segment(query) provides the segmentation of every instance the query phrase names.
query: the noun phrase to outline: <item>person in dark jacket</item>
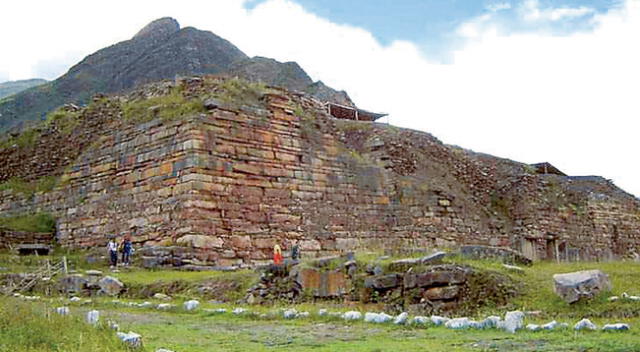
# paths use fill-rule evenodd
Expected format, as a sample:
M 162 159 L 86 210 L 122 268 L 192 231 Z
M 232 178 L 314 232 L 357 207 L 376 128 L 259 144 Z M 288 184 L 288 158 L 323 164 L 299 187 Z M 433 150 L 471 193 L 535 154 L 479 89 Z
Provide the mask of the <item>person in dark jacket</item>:
M 133 249 L 130 235 L 126 235 L 123 240 L 121 244 L 122 257 L 122 261 L 125 266 L 129 266 L 130 262 L 130 259 Z

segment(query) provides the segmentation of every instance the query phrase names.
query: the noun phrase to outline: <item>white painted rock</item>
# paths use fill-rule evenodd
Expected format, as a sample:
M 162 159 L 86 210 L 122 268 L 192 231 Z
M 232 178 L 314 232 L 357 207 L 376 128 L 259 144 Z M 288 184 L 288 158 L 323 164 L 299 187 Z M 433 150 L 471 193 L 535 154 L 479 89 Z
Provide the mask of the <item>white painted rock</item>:
M 70 300 L 69 298 L 70 302 L 77 302 L 81 301 L 81 298 L 74 296 L 75 297 L 71 297 Z
M 582 271 L 553 275 L 555 293 L 568 303 L 574 303 L 581 299 L 589 299 L 594 297 L 601 292 L 611 290 L 611 284 L 608 276 L 600 270 L 585 270 Z
M 349 311 L 342 314 L 342 318 L 345 320 L 358 320 L 362 319 L 362 315 L 360 312 L 356 311 Z
M 597 328 L 597 326 L 590 321 L 591 320 L 585 318 L 585 319 L 580 320 L 579 322 L 574 325 L 574 330 L 585 330 L 583 329 L 592 330 L 596 330 Z
M 503 329 L 508 332 L 513 333 L 517 330 L 524 328 L 524 313 L 520 311 L 513 311 L 511 312 L 507 312 L 504 320 L 504 324 L 501 324 Z
M 133 348 L 138 348 L 142 347 L 142 339 L 141 335 L 138 334 L 130 331 L 131 332 L 125 333 L 121 332 L 117 332 L 117 337 L 122 341 L 128 345 Z
M 406 324 L 407 321 L 409 316 L 407 312 L 403 312 L 400 314 L 395 318 L 393 323 L 397 325 L 402 325 Z
M 200 302 L 196 300 L 190 300 L 185 302 L 184 301 L 184 306 L 185 310 L 190 311 L 195 310 L 200 304 Z
M 324 316 L 328 315 L 328 313 L 327 309 L 321 309 L 318 311 L 318 315 L 320 316 Z
M 154 305 L 150 302 L 146 301 L 144 302 L 137 305 L 137 306 L 141 308 L 149 308 L 153 306 Z
M 415 325 L 427 325 L 430 321 L 428 317 L 422 316 L 415 316 L 415 317 L 411 319 L 410 324 Z
M 297 317 L 298 316 L 298 312 L 294 309 L 288 309 L 283 312 L 284 319 L 293 319 Z
M 64 316 L 69 315 L 69 308 L 67 307 L 57 307 L 56 309 L 56 313 Z
M 92 310 L 88 312 L 87 311 L 86 319 L 87 323 L 91 324 L 92 325 L 97 325 L 99 320 L 100 314 L 100 312 L 96 310 Z
M 171 297 L 165 294 L 161 293 L 157 293 L 153 295 L 154 300 L 155 299 L 161 300 L 165 300 L 167 301 L 172 299 Z
M 431 322 L 435 325 L 437 326 L 444 325 L 448 320 L 449 322 L 450 318 L 433 315 L 430 318 Z
M 627 324 L 621 323 L 618 323 L 614 324 L 605 324 L 602 329 L 602 330 L 617 331 L 626 331 L 630 329 L 630 326 Z
M 236 315 L 244 314 L 246 311 L 246 309 L 242 308 L 236 308 L 231 312 Z
M 539 331 L 543 329 L 539 326 L 540 325 L 535 324 L 528 324 L 526 327 L 527 330 L 532 331 Z
M 168 310 L 174 307 L 175 306 L 170 304 L 164 303 L 157 305 L 157 309 L 162 310 Z
M 451 319 L 444 324 L 446 328 L 453 329 L 464 329 L 469 328 L 470 322 L 469 324 L 470 320 L 466 317 L 462 317 L 464 318 L 457 318 Z
M 393 320 L 393 317 L 385 313 L 381 313 L 367 312 L 364 317 L 364 321 L 366 322 L 373 323 L 385 323 L 390 321 Z
M 488 329 L 489 328 L 494 328 L 498 327 L 498 326 L 501 321 L 501 317 L 497 316 L 490 316 L 486 318 L 481 322 L 482 328 Z

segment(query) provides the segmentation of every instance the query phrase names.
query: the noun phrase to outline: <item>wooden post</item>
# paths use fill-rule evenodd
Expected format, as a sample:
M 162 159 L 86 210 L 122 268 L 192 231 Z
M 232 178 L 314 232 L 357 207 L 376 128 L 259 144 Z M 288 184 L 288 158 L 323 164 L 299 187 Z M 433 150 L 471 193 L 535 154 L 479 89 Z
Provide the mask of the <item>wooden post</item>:
M 66 256 L 63 256 L 63 271 L 66 276 L 68 273 L 68 267 L 67 260 Z

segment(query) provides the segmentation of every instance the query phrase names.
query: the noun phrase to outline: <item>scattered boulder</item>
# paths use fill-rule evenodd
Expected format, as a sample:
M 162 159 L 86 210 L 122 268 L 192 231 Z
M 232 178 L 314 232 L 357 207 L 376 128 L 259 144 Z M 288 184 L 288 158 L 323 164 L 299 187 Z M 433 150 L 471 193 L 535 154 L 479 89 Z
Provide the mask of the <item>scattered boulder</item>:
M 533 324 L 528 324 L 526 327 L 527 330 L 532 331 L 539 331 L 543 329 L 539 326 L 541 325 Z
M 348 311 L 343 314 L 342 317 L 345 320 L 358 320 L 362 319 L 362 313 L 361 313 L 357 311 Z
M 587 270 L 562 274 L 557 274 L 553 275 L 554 285 L 554 290 L 562 299 L 571 304 L 582 299 L 589 299 L 594 297 L 601 292 L 611 290 L 611 284 L 608 276 L 600 270 Z
M 165 294 L 161 293 L 157 293 L 153 295 L 153 298 L 156 299 L 168 301 L 172 299 L 171 297 Z
M 584 329 L 591 330 L 596 330 L 597 328 L 597 326 L 590 321 L 590 320 L 586 318 L 581 320 L 574 325 L 574 330 L 586 330 Z
M 430 318 L 431 322 L 435 325 L 438 326 L 443 325 L 450 320 L 450 318 L 433 315 Z
M 57 307 L 56 309 L 56 313 L 64 316 L 69 315 L 69 311 L 70 312 L 68 307 Z
M 74 274 L 72 275 L 68 275 L 61 278 L 58 282 L 61 291 L 70 294 L 81 294 L 88 288 L 89 280 L 83 276 L 78 274 Z
M 524 325 L 524 313 L 520 311 L 512 311 L 506 313 L 504 321 L 500 324 L 503 329 L 508 332 L 513 333 L 517 330 L 522 329 Z
M 157 305 L 157 309 L 162 310 L 168 310 L 174 307 L 173 305 L 165 303 L 162 303 Z
M 494 328 L 498 327 L 498 326 L 501 321 L 501 317 L 497 316 L 490 316 L 486 318 L 481 322 L 482 328 Z
M 364 316 L 364 321 L 370 323 L 384 323 L 392 320 L 394 318 L 393 317 L 385 313 L 380 313 L 366 312 Z
M 448 320 L 444 325 L 448 328 L 451 329 L 465 329 L 470 327 L 470 320 L 466 317 L 462 317 L 464 318 L 456 318 Z
M 606 330 L 613 331 L 626 331 L 630 329 L 630 327 L 628 324 L 620 323 L 617 323 L 613 324 L 605 324 L 602 329 L 603 330 L 608 331 Z
M 328 313 L 327 309 L 321 309 L 318 311 L 318 315 L 320 316 L 324 316 L 328 315 Z
M 297 317 L 298 316 L 298 312 L 294 309 L 288 309 L 284 311 L 283 314 L 284 319 L 293 319 Z
M 87 323 L 91 324 L 92 325 L 97 325 L 99 320 L 100 314 L 100 312 L 96 310 L 92 310 L 88 312 L 87 311 L 86 318 Z
M 410 323 L 414 325 L 427 325 L 429 322 L 430 321 L 428 317 L 422 316 L 415 316 L 411 321 Z
M 131 332 L 125 333 L 121 332 L 117 332 L 117 337 L 131 348 L 138 348 L 142 347 L 142 336 L 136 333 L 129 331 Z
M 231 312 L 236 315 L 240 315 L 246 313 L 247 311 L 246 309 L 242 308 L 236 308 Z
M 105 276 L 97 282 L 100 288 L 100 292 L 107 295 L 111 296 L 115 296 L 121 293 L 124 288 L 124 284 L 116 278 L 109 276 Z
M 407 321 L 409 316 L 407 312 L 403 312 L 400 314 L 395 318 L 393 323 L 397 325 L 402 325 L 406 324 Z
M 185 302 L 184 301 L 184 306 L 185 310 L 190 311 L 195 310 L 200 304 L 200 302 L 196 300 L 190 300 Z

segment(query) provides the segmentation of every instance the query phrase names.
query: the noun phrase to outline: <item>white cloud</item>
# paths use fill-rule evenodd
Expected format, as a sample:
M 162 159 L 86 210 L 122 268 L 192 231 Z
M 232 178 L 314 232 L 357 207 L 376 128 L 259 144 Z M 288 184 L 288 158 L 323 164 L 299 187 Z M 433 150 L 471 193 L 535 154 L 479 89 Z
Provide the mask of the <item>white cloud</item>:
M 523 17 L 525 20 L 532 21 L 558 21 L 566 19 L 573 19 L 596 13 L 593 8 L 583 6 L 574 8 L 567 7 L 540 9 L 538 0 L 527 0 L 522 4 Z
M 487 6 L 486 9 L 491 12 L 496 12 L 500 11 L 507 10 L 511 9 L 512 5 L 508 2 L 503 2 L 501 3 L 494 3 Z
M 451 64 L 440 64 L 424 55 L 414 43 L 399 40 L 383 47 L 368 31 L 351 26 L 339 25 L 309 13 L 293 2 L 286 0 L 269 0 L 250 10 L 245 9 L 240 1 L 190 2 L 186 0 L 177 7 L 174 1 L 162 0 L 152 2 L 115 0 L 97 14 L 79 1 L 38 2 L 41 11 L 33 13 L 33 1 L 12 2 L 13 10 L 0 12 L 0 33 L 21 33 L 14 38 L 3 39 L 3 48 L 14 55 L 0 55 L 0 71 L 11 72 L 11 79 L 29 78 L 36 63 L 75 50 L 88 54 L 111 43 L 129 38 L 146 23 L 155 18 L 169 15 L 178 19 L 182 24 L 210 30 L 234 43 L 249 55 L 270 56 L 282 61 L 297 61 L 311 76 L 339 89 L 345 89 L 362 108 L 392 113 L 389 121 L 395 124 L 431 132 L 445 142 L 525 162 L 549 161 L 571 174 L 598 174 L 611 179 L 628 191 L 640 196 L 639 165 L 635 162 L 640 146 L 638 118 L 640 111 L 637 94 L 640 77 L 640 47 L 636 44 L 640 26 L 640 0 L 627 0 L 624 6 L 604 14 L 591 14 L 591 29 L 562 36 L 553 36 L 546 31 L 510 32 L 491 15 L 475 19 L 461 26 L 458 33 L 466 39 L 466 44 L 453 53 Z M 550 8 L 541 9 L 537 6 L 540 18 L 568 18 L 576 15 Z M 85 12 L 68 13 L 64 8 L 74 8 Z M 41 28 L 29 31 L 33 23 L 38 23 Z

